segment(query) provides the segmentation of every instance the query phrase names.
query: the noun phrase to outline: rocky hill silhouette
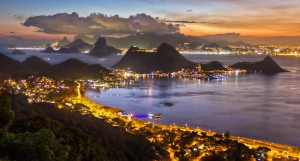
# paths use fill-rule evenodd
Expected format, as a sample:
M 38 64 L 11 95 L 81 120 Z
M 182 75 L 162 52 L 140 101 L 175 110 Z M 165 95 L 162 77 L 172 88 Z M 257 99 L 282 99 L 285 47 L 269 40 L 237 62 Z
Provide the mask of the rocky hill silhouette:
M 104 37 L 100 37 L 96 42 L 93 49 L 91 50 L 89 54 L 94 56 L 98 56 L 100 57 L 109 55 L 115 53 L 120 53 L 121 51 L 111 46 L 108 46 L 105 38 Z
M 93 46 L 85 42 L 81 39 L 76 39 L 76 40 L 69 44 L 64 47 L 68 49 L 69 49 L 70 52 L 75 53 L 81 53 L 86 51 L 90 51 L 93 47 Z
M 66 38 L 68 37 L 64 37 L 63 39 L 57 42 L 57 46 L 55 47 L 59 48 L 64 47 L 69 44 L 72 43 Z
M 287 70 L 281 68 L 270 56 L 266 56 L 264 59 L 264 60 L 257 62 L 239 62 L 230 66 L 233 68 L 238 69 L 244 69 L 253 72 L 260 72 L 264 74 L 273 74 L 281 72 L 287 72 Z
M 137 47 L 130 47 L 130 48 L 120 61 L 113 66 L 115 68 L 124 69 L 128 69 L 129 67 L 132 71 L 140 73 L 145 73 L 153 71 L 158 71 L 171 72 L 180 70 L 184 68 L 192 68 L 196 66 L 196 63 L 192 62 L 188 60 L 184 57 L 174 48 L 168 44 L 164 43 L 160 45 L 160 46 L 156 52 L 149 52 L 142 50 Z
M 44 50 L 40 52 L 42 53 L 82 53 L 86 51 L 88 51 L 92 49 L 92 45 L 89 44 L 80 39 L 76 39 L 76 40 L 67 44 L 63 46 L 60 46 L 60 47 L 57 51 L 55 50 L 51 47 L 48 47 Z
M 219 70 L 219 71 L 223 70 L 227 70 L 223 65 L 223 64 L 217 61 L 212 61 L 212 62 L 205 64 L 201 64 L 201 69 L 204 71 L 214 71 Z
M 56 51 L 51 47 L 47 47 L 47 48 L 41 51 L 41 53 L 57 53 L 57 51 Z

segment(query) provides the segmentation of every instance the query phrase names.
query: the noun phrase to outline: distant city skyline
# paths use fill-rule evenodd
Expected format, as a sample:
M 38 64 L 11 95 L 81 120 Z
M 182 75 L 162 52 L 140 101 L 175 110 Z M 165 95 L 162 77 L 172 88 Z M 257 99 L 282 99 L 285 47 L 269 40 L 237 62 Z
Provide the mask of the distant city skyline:
M 61 38 L 64 36 L 73 37 L 78 34 L 95 35 L 102 34 L 106 36 L 121 36 L 138 32 L 171 33 L 181 33 L 187 35 L 199 36 L 232 33 L 239 36 L 269 37 L 274 36 L 300 36 L 300 19 L 297 18 L 300 7 L 299 1 L 295 0 L 287 0 L 283 1 L 275 0 L 256 1 L 248 0 L 213 0 L 209 1 L 199 0 L 188 0 L 184 1 L 176 0 L 112 0 L 108 1 L 100 0 L 55 0 L 49 1 L 29 0 L 25 1 L 19 0 L 3 0 L 0 6 L 0 20 L 1 22 L 0 39 L 10 39 L 20 40 L 24 39 L 47 40 L 52 40 Z

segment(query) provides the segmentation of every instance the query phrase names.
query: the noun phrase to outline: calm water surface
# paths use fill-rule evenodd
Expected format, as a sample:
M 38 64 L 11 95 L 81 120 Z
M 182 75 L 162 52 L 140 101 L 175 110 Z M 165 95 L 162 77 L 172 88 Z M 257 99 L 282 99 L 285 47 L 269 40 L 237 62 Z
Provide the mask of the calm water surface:
M 130 113 L 161 113 L 164 117 L 160 120 L 145 120 L 166 124 L 174 124 L 183 125 L 187 124 L 191 127 L 199 127 L 207 130 L 211 130 L 221 132 L 229 131 L 234 135 L 264 140 L 298 146 L 300 145 L 300 58 L 282 57 L 274 57 L 274 60 L 281 66 L 291 72 L 269 76 L 252 74 L 247 74 L 231 75 L 224 81 L 202 81 L 192 80 L 170 79 L 142 80 L 130 88 L 108 89 L 103 92 L 88 90 L 85 95 L 92 100 L 106 105 L 119 108 Z M 120 60 L 121 56 L 112 56 L 101 58 L 92 57 L 80 54 L 40 54 L 35 52 L 31 52 L 21 56 L 10 56 L 20 61 L 24 61 L 29 56 L 35 55 L 48 60 L 52 65 L 63 61 L 69 58 L 78 58 L 84 61 L 92 64 L 99 63 L 107 67 L 111 67 L 115 63 Z M 196 62 L 209 62 L 213 60 L 217 60 L 227 65 L 240 61 L 258 61 L 264 58 L 261 56 L 232 56 L 198 55 L 186 55 L 187 58 Z M 175 104 L 170 107 L 164 105 L 165 101 Z
M 187 124 L 191 127 L 199 127 L 207 130 L 211 130 L 221 132 L 229 131 L 234 135 L 264 140 L 291 145 L 300 146 L 300 80 L 299 58 L 292 58 L 276 57 L 274 58 L 283 68 L 293 71 L 288 73 L 282 73 L 270 76 L 251 74 L 242 74 L 229 76 L 226 81 L 206 81 L 171 79 L 142 80 L 131 88 L 108 89 L 103 92 L 95 91 L 87 91 L 86 96 L 96 102 L 102 103 L 109 106 L 117 107 L 129 113 L 161 113 L 163 117 L 161 120 L 145 120 L 166 124 L 174 124 L 183 125 Z M 188 58 L 196 62 L 205 62 L 214 60 L 218 60 L 225 64 L 232 64 L 238 61 L 254 61 L 262 60 L 264 57 L 244 56 L 195 56 L 189 55 Z M 164 105 L 165 101 L 175 104 L 170 107 Z

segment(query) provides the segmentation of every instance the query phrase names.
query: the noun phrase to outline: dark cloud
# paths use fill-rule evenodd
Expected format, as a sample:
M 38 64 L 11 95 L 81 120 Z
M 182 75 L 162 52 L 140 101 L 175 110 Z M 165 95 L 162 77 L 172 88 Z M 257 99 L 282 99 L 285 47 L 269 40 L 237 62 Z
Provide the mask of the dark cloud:
M 205 23 L 207 22 L 202 22 L 192 21 L 178 20 L 173 20 L 175 21 L 171 20 L 167 20 L 163 22 L 174 23 L 182 23 L 180 24 L 189 23 Z
M 111 16 L 107 16 L 103 14 L 99 14 L 93 13 L 86 17 L 81 17 L 75 12 L 71 14 L 65 13 L 61 13 L 53 15 L 47 16 L 37 16 L 28 18 L 23 24 L 24 26 L 31 27 L 35 27 L 39 28 L 39 32 L 51 34 L 77 34 L 88 35 L 111 34 L 130 34 L 138 32 L 136 31 L 145 32 L 151 32 L 160 34 L 173 33 L 179 32 L 180 25 L 164 22 L 158 18 L 154 18 L 148 15 L 144 14 L 137 14 L 128 18 L 119 17 L 118 15 Z
M 13 32 L 8 32 L 11 34 L 15 34 L 15 32 L 11 31 Z
M 179 20 L 166 20 L 163 22 L 172 23 L 178 24 L 176 23 L 183 24 L 222 24 L 220 23 L 209 22 L 199 21 L 193 21 Z
M 221 34 L 207 35 L 208 36 L 213 36 L 218 37 L 216 36 L 223 37 L 238 37 L 242 35 L 239 33 L 223 33 L 225 34 Z
M 25 19 L 24 16 L 20 15 L 14 15 L 14 19 L 18 20 L 19 21 L 23 21 Z
M 7 38 L 17 40 L 24 40 L 24 38 L 20 36 L 4 36 Z

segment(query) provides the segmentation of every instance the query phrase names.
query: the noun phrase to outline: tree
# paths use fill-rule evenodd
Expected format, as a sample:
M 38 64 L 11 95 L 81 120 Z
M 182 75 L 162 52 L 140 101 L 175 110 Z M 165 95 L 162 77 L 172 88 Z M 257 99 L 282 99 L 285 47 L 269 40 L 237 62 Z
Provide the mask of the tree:
M 3 136 L 0 143 L 0 150 L 2 154 L 8 156 L 10 160 L 23 161 L 36 161 L 40 160 L 49 161 L 59 161 L 68 159 L 69 153 L 71 148 L 68 146 L 62 145 L 63 140 L 55 137 L 51 130 L 46 129 L 42 129 L 35 133 L 31 133 L 27 132 L 18 134 L 8 133 Z
M 216 155 L 207 155 L 201 158 L 201 161 L 225 161 L 225 160 L 222 156 L 218 155 L 214 154 Z
M 226 139 L 228 140 L 230 137 L 230 132 L 228 131 L 226 131 L 225 136 Z
M 10 100 L 6 97 L 2 95 L 0 97 L 0 133 L 3 133 L 3 131 L 7 130 L 7 129 L 11 124 L 14 118 L 14 113 L 11 109 L 11 107 Z

